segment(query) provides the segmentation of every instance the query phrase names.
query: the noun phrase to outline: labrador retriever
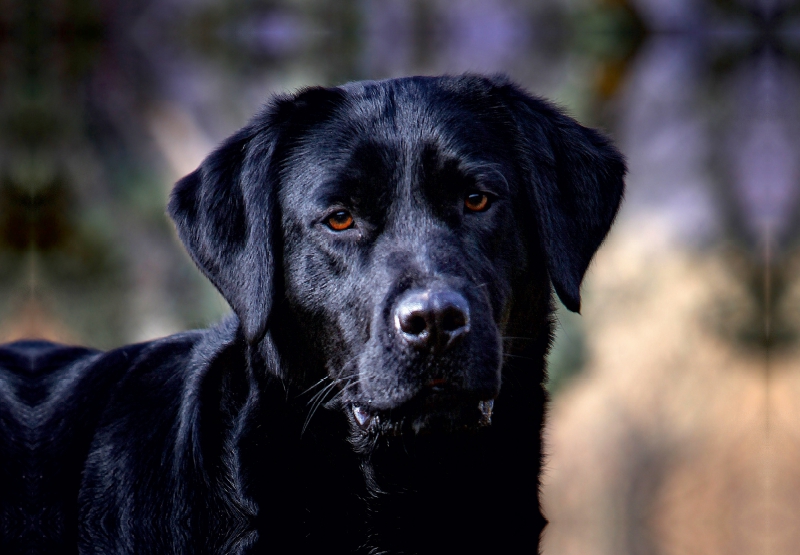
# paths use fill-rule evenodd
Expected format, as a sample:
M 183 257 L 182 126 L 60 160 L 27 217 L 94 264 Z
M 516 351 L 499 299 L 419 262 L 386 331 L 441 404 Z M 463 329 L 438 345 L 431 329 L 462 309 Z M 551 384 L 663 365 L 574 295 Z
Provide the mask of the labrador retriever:
M 0 347 L 0 549 L 4 553 L 158 554 L 169 553 L 537 553 L 544 519 L 538 501 L 546 355 L 552 336 L 553 290 L 569 310 L 579 311 L 582 276 L 613 222 L 623 193 L 624 160 L 604 135 L 582 126 L 545 101 L 528 94 L 505 77 L 459 76 L 406 78 L 306 90 L 276 98 L 173 188 L 168 211 L 190 256 L 231 305 L 234 314 L 215 327 L 103 352 L 33 340 Z

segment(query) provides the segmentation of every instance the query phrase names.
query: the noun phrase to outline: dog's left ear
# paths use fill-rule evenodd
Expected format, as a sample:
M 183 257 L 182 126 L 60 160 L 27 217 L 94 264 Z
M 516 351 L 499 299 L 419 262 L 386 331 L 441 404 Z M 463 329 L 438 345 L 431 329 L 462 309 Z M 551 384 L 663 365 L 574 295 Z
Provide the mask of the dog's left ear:
M 538 233 L 547 258 L 548 270 L 556 293 L 570 311 L 580 312 L 580 286 L 589 263 L 610 229 L 622 199 L 626 169 L 624 159 L 607 137 L 596 131 L 582 126 L 547 102 L 531 96 L 500 76 L 491 82 L 510 112 L 518 131 L 518 155 L 528 182 L 523 194 L 529 196 L 527 204 L 537 215 Z
M 307 126 L 325 116 L 342 96 L 341 91 L 316 87 L 306 89 L 291 97 L 276 96 L 270 104 L 245 127 L 229 138 L 202 162 L 199 168 L 178 182 L 171 193 L 168 211 L 175 224 L 179 237 L 196 264 L 226 299 L 238 317 L 247 341 L 254 344 L 265 335 L 275 294 L 278 262 L 279 256 L 280 216 L 277 205 L 281 145 L 302 132 Z

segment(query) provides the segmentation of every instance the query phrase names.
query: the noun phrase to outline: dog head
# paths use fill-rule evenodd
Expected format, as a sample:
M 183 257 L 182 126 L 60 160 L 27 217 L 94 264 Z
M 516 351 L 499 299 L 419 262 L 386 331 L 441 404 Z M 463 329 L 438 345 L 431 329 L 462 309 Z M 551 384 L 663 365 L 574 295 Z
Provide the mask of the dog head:
M 506 79 L 470 76 L 410 78 L 304 90 L 294 96 L 275 98 L 264 111 L 207 158 L 198 169 L 177 184 L 168 209 L 192 258 L 234 308 L 248 342 L 256 345 L 268 331 L 291 345 L 288 356 L 302 366 L 324 368 L 335 402 L 346 410 L 355 430 L 385 434 L 486 425 L 501 385 L 504 334 L 509 326 L 520 329 L 519 314 L 538 315 L 526 326 L 535 333 L 546 324 L 551 284 L 568 309 L 579 311 L 581 282 L 589 262 L 608 231 L 621 201 L 625 168 L 621 156 L 602 135 L 575 122 L 544 101 L 528 95 Z

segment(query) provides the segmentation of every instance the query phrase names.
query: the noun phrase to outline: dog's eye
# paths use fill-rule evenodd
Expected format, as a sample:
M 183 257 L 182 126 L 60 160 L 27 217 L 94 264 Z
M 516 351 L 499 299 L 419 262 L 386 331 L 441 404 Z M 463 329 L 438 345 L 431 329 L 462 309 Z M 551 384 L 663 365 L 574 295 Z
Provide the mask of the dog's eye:
M 354 226 L 354 219 L 350 212 L 343 210 L 339 210 L 328 216 L 325 222 L 329 228 L 335 231 L 343 231 Z
M 471 193 L 465 197 L 464 202 L 466 208 L 473 212 L 481 212 L 487 210 L 491 204 L 491 199 L 487 194 L 481 193 Z

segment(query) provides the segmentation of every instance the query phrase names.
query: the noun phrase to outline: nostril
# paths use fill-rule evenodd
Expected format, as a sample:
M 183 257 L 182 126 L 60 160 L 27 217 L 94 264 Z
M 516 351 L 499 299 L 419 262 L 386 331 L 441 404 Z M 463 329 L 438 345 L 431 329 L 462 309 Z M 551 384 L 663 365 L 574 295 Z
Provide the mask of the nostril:
M 406 336 L 407 340 L 415 343 L 424 342 L 428 340 L 430 336 L 430 331 L 431 315 L 427 309 L 424 296 L 420 295 L 410 295 L 401 301 L 398 305 L 395 312 L 395 327 Z
M 456 331 L 466 326 L 467 320 L 465 312 L 459 308 L 454 306 L 446 306 L 442 312 L 440 323 L 442 331 L 451 332 Z
M 413 335 L 420 335 L 428 328 L 427 323 L 423 315 L 416 313 L 411 313 L 404 318 L 400 318 L 400 327 L 403 332 Z
M 431 296 L 437 329 L 441 332 L 452 337 L 463 334 L 467 331 L 469 323 L 469 310 L 468 303 L 463 295 L 455 291 L 450 290 L 434 292 Z

